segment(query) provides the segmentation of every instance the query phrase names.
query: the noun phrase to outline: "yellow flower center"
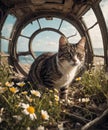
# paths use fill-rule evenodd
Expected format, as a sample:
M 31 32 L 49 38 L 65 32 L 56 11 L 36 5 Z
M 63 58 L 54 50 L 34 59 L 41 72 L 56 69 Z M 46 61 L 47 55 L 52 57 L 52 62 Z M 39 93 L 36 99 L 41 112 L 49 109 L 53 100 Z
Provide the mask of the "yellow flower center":
M 74 80 L 79 81 L 81 80 L 81 77 L 79 77 Z
M 9 89 L 12 93 L 16 93 L 17 89 L 13 87 L 9 88 Z
M 46 120 L 45 119 L 47 118 L 46 114 L 42 114 L 42 119 Z
M 48 120 L 49 118 L 49 116 L 47 112 L 42 110 L 41 112 L 41 116 L 43 120 Z
M 30 106 L 27 108 L 27 111 L 31 114 L 33 114 L 35 111 L 34 107 Z

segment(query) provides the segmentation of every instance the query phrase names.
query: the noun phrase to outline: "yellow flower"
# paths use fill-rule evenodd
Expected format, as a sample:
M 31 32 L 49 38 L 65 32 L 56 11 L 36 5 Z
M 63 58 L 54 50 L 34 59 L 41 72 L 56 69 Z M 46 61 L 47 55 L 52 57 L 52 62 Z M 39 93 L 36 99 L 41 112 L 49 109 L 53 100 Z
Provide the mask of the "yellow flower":
M 34 107 L 30 106 L 27 108 L 27 111 L 31 114 L 33 114 L 35 111 Z
M 22 111 L 25 115 L 29 115 L 31 120 L 37 119 L 37 117 L 35 113 L 35 108 L 34 107 L 29 105 L 29 104 L 22 103 L 21 106 L 21 107 L 25 109 Z
M 79 77 L 74 80 L 79 81 L 81 80 L 81 77 Z
M 49 90 L 50 93 L 53 93 L 53 90 Z
M 58 94 L 60 92 L 56 89 L 53 90 Z
M 27 95 L 28 92 L 27 91 L 23 91 L 24 92 L 20 92 L 22 93 L 20 94 Z
M 14 87 L 10 87 L 9 90 L 13 93 L 17 93 L 19 90 L 18 89 Z
M 47 112 L 48 111 L 41 110 L 41 116 L 43 120 L 49 120 L 49 116 Z
M 57 102 L 59 101 L 59 96 L 58 95 L 54 95 L 56 103 Z
M 26 84 L 24 82 L 20 82 L 16 84 L 19 86 L 22 87 Z
M 31 94 L 36 95 L 34 96 L 40 97 L 41 96 L 40 92 L 35 90 L 31 90 L 31 92 L 30 90 Z
M 7 87 L 11 87 L 15 84 L 12 82 L 8 82 L 8 80 L 5 84 Z

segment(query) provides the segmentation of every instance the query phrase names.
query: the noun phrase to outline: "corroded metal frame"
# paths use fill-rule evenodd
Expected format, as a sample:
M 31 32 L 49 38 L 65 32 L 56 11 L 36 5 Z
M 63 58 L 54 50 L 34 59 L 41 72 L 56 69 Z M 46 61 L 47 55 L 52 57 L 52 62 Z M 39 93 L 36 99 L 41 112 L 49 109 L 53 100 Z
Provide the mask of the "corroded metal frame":
M 12 64 L 15 68 L 15 70 L 17 70 L 21 72 L 22 74 L 27 75 L 27 74 L 24 70 L 20 65 L 18 62 L 18 56 L 20 55 L 24 55 L 28 54 L 32 55 L 33 58 L 35 58 L 35 57 L 32 51 L 31 46 L 32 39 L 38 34 L 43 31 L 47 31 L 48 30 L 59 33 L 61 35 L 65 35 L 59 30 L 60 28 L 59 26 L 58 30 L 53 28 L 45 28 L 41 29 L 41 28 L 35 32 L 34 32 L 30 38 L 29 45 L 29 52 L 17 54 L 16 49 L 16 47 L 18 36 L 20 36 L 21 31 L 27 24 L 28 23 L 29 23 L 35 19 L 44 18 L 48 16 L 62 18 L 60 19 L 65 20 L 72 24 L 72 25 L 76 27 L 82 37 L 83 36 L 85 35 L 83 26 L 81 26 L 80 22 L 77 21 L 79 20 L 77 20 L 72 16 L 69 15 L 64 17 L 65 16 L 61 16 L 63 15 L 58 13 L 57 14 L 55 13 L 51 13 L 47 14 L 47 12 L 43 12 L 42 14 L 41 12 L 40 16 L 38 12 L 39 18 L 38 16 L 34 16 L 34 18 L 32 18 L 29 22 L 29 18 L 16 25 L 16 28 L 18 28 L 14 34 L 14 36 L 12 42 L 11 41 L 9 49 L 10 51 L 10 64 Z M 23 24 L 23 28 L 22 26 Z
M 81 36 L 86 36 L 87 42 L 87 44 L 86 49 L 87 47 L 86 62 L 87 64 L 91 64 L 95 55 L 94 56 L 91 42 L 87 29 L 87 28 L 83 20 L 82 19 L 82 15 L 84 14 L 80 14 L 79 17 L 75 16 L 72 12 L 66 13 L 67 14 L 61 12 L 50 10 L 50 13 L 47 9 L 45 12 L 45 10 L 43 11 L 37 11 L 31 14 L 24 18 L 18 18 L 18 19 L 13 29 L 9 42 L 9 50 L 8 48 L 9 54 L 9 64 L 11 64 L 14 68 L 15 71 L 19 72 L 24 75 L 26 76 L 27 74 L 24 69 L 24 68 L 21 67 L 18 61 L 18 56 L 21 55 L 31 54 L 34 59 L 35 57 L 32 51 L 31 46 L 32 41 L 35 36 L 41 32 L 44 31 L 50 30 L 58 33 L 62 35 L 64 34 L 58 30 L 57 30 L 53 28 L 49 28 L 41 29 L 41 28 L 35 32 L 34 32 L 30 38 L 29 43 L 29 52 L 22 52 L 18 54 L 16 50 L 17 40 L 18 38 L 21 34 L 21 30 L 27 25 L 31 22 L 36 19 L 43 18 L 51 16 L 52 17 L 56 17 L 62 19 L 60 20 L 65 20 L 72 24 L 72 25 L 76 27 L 79 32 Z M 99 3 L 101 0 L 100 1 L 98 0 L 98 2 L 94 0 L 90 1 L 92 2 L 88 2 L 88 4 L 89 8 L 92 8 L 94 12 L 98 22 L 101 32 L 103 41 L 104 57 L 104 63 L 106 67 L 106 71 L 108 71 L 108 33 L 104 18 L 102 12 L 100 8 Z M 3 19 L 2 21 L 1 19 L 1 23 L 0 30 L 3 23 L 3 22 L 7 14 L 10 13 L 14 15 L 16 15 L 15 12 L 12 11 L 12 9 L 10 9 L 4 14 Z M 94 26 L 98 23 L 96 23 L 92 26 Z M 3 38 L 1 35 L 0 37 Z M 60 28 L 60 26 L 58 27 Z

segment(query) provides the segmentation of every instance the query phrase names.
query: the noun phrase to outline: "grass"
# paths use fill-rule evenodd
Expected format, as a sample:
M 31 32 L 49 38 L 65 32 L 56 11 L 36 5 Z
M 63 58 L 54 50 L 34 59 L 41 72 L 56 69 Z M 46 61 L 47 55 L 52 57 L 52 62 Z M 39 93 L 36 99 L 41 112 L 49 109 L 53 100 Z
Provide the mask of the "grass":
M 14 73 L 11 67 L 5 64 L 4 64 L 0 66 L 0 130 L 9 130 L 7 129 L 13 130 L 17 130 L 32 129 L 36 129 L 40 127 L 41 126 L 45 127 L 50 126 L 52 126 L 56 124 L 60 121 L 62 120 L 60 115 L 62 111 L 65 111 L 63 105 L 60 101 L 58 96 L 59 94 L 57 90 L 55 89 L 53 90 L 45 89 L 45 93 L 40 90 L 33 90 L 31 84 L 29 83 L 31 87 L 30 91 L 29 92 L 22 89 L 26 84 L 23 82 L 13 83 L 12 80 Z M 77 94 L 78 98 L 78 103 L 84 102 L 87 103 L 94 103 L 98 105 L 104 101 L 104 102 L 108 101 L 108 76 L 102 67 L 99 66 L 86 71 L 85 72 L 81 77 L 76 78 L 76 84 L 73 88 L 73 93 L 77 88 L 82 94 Z
M 16 84 L 11 81 L 11 76 L 12 78 L 13 73 L 10 66 L 5 65 L 1 65 L 0 68 L 0 129 L 3 130 L 8 130 L 6 129 L 15 130 L 23 130 L 29 128 L 35 129 L 39 127 L 40 125 L 45 127 L 46 126 L 55 124 L 60 119 L 61 105 L 59 101 L 58 92 L 57 90 L 50 90 L 46 89 L 44 93 L 40 90 L 37 91 L 32 89 L 32 85 L 29 92 L 27 91 L 23 91 L 23 89 L 21 88 L 25 87 L 25 83 L 23 82 L 16 83 Z
M 84 73 L 80 82 L 80 83 L 83 87 L 83 91 L 84 95 L 86 95 L 91 99 L 93 99 L 91 100 L 95 99 L 97 103 L 101 103 L 108 100 L 108 76 L 105 71 L 103 67 L 99 66 L 95 66 L 97 67 L 92 68 Z

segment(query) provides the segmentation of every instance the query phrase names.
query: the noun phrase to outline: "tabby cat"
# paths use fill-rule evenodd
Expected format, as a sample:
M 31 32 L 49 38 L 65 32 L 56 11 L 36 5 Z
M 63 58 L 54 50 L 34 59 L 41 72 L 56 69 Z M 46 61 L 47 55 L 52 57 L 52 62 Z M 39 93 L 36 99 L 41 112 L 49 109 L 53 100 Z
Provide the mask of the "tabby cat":
M 60 94 L 60 97 L 63 98 L 67 99 L 68 89 L 68 88 L 70 84 L 74 78 L 78 70 L 83 66 L 85 55 L 85 44 L 86 40 L 85 37 L 81 37 L 83 38 L 76 44 L 70 44 L 65 36 L 61 36 L 59 40 L 59 46 L 58 53 L 55 54 L 51 53 L 45 53 L 41 55 L 37 58 L 36 59 L 31 66 L 28 76 L 28 80 L 32 83 L 35 83 L 41 86 L 47 87 L 51 89 L 55 88 L 59 90 Z M 35 87 L 34 89 L 36 89 Z

